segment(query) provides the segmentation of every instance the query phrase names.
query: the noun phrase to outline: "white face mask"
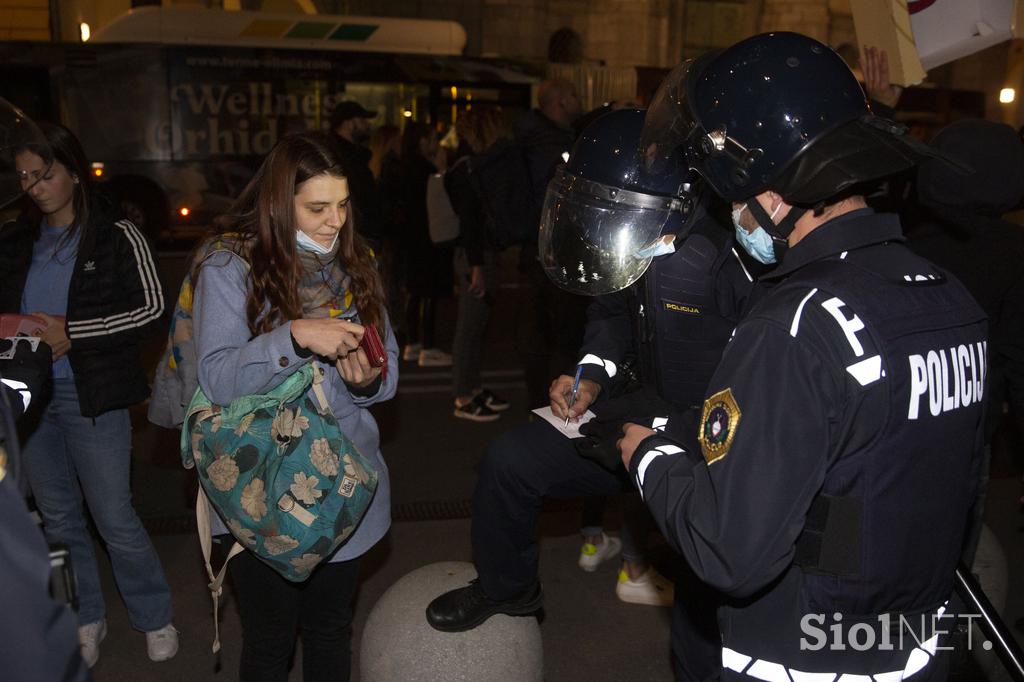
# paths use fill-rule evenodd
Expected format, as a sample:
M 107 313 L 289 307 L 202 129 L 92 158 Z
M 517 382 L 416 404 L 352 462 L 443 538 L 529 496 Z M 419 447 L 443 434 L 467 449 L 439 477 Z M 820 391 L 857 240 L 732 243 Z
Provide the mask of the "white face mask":
M 327 255 L 332 252 L 336 244 L 340 232 L 336 234 L 330 246 L 324 246 L 310 237 L 304 232 L 300 230 L 296 230 L 297 248 L 322 255 Z
M 674 237 L 670 239 L 668 234 L 656 240 L 646 247 L 637 251 L 636 256 L 638 259 L 649 258 L 675 253 L 674 241 Z
M 746 209 L 746 205 L 742 205 L 738 208 L 733 208 L 732 217 L 737 240 L 744 249 L 756 260 L 764 264 L 772 264 L 776 262 L 773 239 L 761 226 L 757 226 L 752 232 L 748 232 L 740 223 L 740 215 Z M 774 217 L 782 207 L 781 202 L 770 215 L 770 219 L 774 221 Z

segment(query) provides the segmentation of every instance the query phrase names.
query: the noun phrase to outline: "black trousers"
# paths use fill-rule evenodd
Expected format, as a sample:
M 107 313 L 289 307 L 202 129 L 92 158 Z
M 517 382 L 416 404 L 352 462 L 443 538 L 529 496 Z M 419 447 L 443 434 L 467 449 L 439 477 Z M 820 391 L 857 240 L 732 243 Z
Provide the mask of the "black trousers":
M 536 527 L 543 497 L 568 498 L 619 493 L 629 486 L 624 471 L 621 477 L 578 455 L 571 441 L 544 421 L 534 421 L 518 427 L 500 436 L 491 443 L 480 465 L 479 477 L 474 496 L 471 534 L 474 560 L 482 588 L 491 599 L 502 600 L 512 598 L 531 588 L 537 582 L 539 553 L 536 532 Z
M 578 455 L 573 443 L 544 421 L 534 421 L 516 428 L 497 438 L 489 447 L 481 463 L 479 477 L 473 500 L 472 535 L 473 555 L 481 585 L 490 598 L 500 600 L 512 598 L 533 587 L 538 578 L 538 546 L 536 528 L 543 497 L 572 498 L 583 496 L 616 494 L 633 488 L 624 471 L 617 475 Z M 715 615 L 714 592 L 689 573 L 676 585 L 677 604 L 672 617 L 673 654 L 680 679 L 713 679 L 720 670 L 721 648 Z
M 671 625 L 671 656 L 675 680 L 682 682 L 709 682 L 718 680 L 722 677 L 721 654 L 721 637 L 716 613 L 722 599 L 721 594 L 700 580 L 683 561 L 676 576 Z
M 358 560 L 321 564 L 303 584 L 289 582 L 249 552 L 245 550 L 229 562 L 231 580 L 237 595 L 243 634 L 243 643 L 239 676 L 241 682 L 286 682 L 298 631 L 302 633 L 303 682 L 350 680 L 352 603 L 358 581 Z

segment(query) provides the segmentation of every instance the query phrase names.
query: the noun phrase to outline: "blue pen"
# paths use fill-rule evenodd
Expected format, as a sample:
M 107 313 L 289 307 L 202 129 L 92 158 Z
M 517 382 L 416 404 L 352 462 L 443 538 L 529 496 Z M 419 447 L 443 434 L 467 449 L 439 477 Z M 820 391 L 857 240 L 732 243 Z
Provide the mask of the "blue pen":
M 575 402 L 577 396 L 582 370 L 582 365 L 578 365 L 575 375 L 571 392 L 569 404 L 570 411 Z M 568 427 L 570 418 L 568 412 L 565 422 L 565 427 Z

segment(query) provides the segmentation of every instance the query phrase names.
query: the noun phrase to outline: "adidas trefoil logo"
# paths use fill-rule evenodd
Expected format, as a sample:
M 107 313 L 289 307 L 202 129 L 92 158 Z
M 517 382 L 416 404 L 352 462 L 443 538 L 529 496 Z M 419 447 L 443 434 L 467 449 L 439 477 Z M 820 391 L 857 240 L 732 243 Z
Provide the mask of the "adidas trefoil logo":
M 89 260 L 84 263 L 83 268 L 83 272 L 92 272 L 96 270 L 95 262 L 93 260 Z

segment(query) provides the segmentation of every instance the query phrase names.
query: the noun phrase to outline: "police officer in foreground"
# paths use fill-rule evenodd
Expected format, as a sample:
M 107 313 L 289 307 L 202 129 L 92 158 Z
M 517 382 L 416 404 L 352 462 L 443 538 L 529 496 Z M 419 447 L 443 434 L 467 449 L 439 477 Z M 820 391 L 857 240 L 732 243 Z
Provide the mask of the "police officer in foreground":
M 686 195 L 691 173 L 685 166 L 660 170 L 653 178 L 642 171 L 639 151 L 644 112 L 624 109 L 608 113 L 590 124 L 576 143 L 568 163 L 549 185 L 541 225 L 540 262 L 556 284 L 574 293 L 598 295 L 589 308 L 585 337 L 580 353 L 581 378 L 575 403 L 569 406 L 574 374 L 571 369 L 551 383 L 550 400 L 555 419 L 577 418 L 590 408 L 597 416 L 580 428 L 585 438 L 572 439 L 545 421 L 537 420 L 507 432 L 492 443 L 482 461 L 473 503 L 472 546 L 479 580 L 439 596 L 427 607 L 427 621 L 436 629 L 451 632 L 470 630 L 497 613 L 525 616 L 541 608 L 536 527 L 542 496 L 569 497 L 617 493 L 630 488 L 616 445 L 624 421 L 640 421 L 677 434 L 690 433 L 696 418 L 686 419 L 691 406 L 699 410 L 707 385 L 752 286 L 751 265 L 741 262 L 729 231 Z M 700 585 L 676 585 L 687 611 L 673 614 L 688 621 L 685 631 L 702 653 L 710 641 L 710 669 L 714 672 L 718 656 L 713 608 L 701 610 Z M 705 675 L 707 656 L 688 659 L 696 677 Z
M 863 199 L 864 184 L 914 165 L 929 149 L 904 137 L 894 124 L 873 118 L 857 82 L 840 58 L 826 46 L 800 34 L 778 33 L 757 36 L 679 67 L 662 86 L 646 117 L 644 145 L 652 169 L 681 153 L 717 194 L 734 204 L 734 221 L 750 235 L 753 250 L 773 253 L 780 265 L 761 279 L 766 289 L 738 326 L 711 381 L 698 429 L 699 446 L 637 424 L 625 426 L 621 456 L 666 537 L 700 577 L 732 598 L 719 611 L 724 679 L 801 680 L 898 679 L 945 679 L 944 636 L 957 624 L 947 607 L 975 487 L 982 437 L 987 345 L 985 315 L 957 280 L 904 247 L 897 216 L 872 213 Z

